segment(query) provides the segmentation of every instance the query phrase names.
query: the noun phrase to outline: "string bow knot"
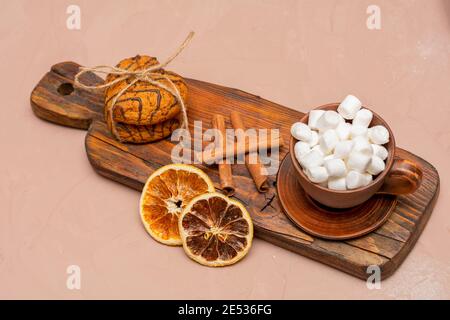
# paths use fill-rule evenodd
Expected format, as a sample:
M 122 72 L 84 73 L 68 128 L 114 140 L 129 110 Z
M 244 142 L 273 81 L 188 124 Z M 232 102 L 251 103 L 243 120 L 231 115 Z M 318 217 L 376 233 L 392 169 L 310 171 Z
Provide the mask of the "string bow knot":
M 131 87 L 138 82 L 141 81 L 147 82 L 160 88 L 166 90 L 173 95 L 180 105 L 183 117 L 182 128 L 188 129 L 188 121 L 186 107 L 177 87 L 169 77 L 163 73 L 157 72 L 164 68 L 174 60 L 184 49 L 188 44 L 194 35 L 194 32 L 190 32 L 188 36 L 175 52 L 175 53 L 162 63 L 159 63 L 142 70 L 138 70 L 132 71 L 112 66 L 103 65 L 92 67 L 80 67 L 79 70 L 74 79 L 74 84 L 81 88 L 89 90 L 97 90 L 111 87 L 118 83 L 128 79 L 133 79 L 124 88 L 115 95 L 111 103 L 106 111 L 106 117 L 107 115 L 111 127 L 110 128 L 117 139 L 121 140 L 119 135 L 117 133 L 116 126 L 113 117 L 114 109 L 119 98 Z M 83 84 L 80 80 L 80 77 L 86 72 L 90 72 L 109 75 L 110 74 L 120 76 L 113 80 L 100 85 L 94 85 L 92 86 Z M 164 79 L 169 85 L 167 85 L 160 81 Z

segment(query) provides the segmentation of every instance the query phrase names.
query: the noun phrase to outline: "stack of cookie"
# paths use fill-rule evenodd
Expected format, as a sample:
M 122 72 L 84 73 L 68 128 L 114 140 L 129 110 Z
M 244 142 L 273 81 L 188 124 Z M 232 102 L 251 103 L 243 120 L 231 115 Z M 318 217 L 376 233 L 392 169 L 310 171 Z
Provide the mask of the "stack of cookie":
M 130 84 L 134 78 L 130 77 L 107 88 L 105 92 L 105 119 L 111 131 L 113 125 L 110 121 L 114 121 L 114 128 L 113 133 L 119 141 L 131 143 L 146 143 L 162 139 L 170 135 L 176 129 L 180 126 L 181 122 L 180 116 L 181 106 L 177 98 L 170 92 L 158 86 L 152 84 L 146 81 L 138 81 L 120 94 L 123 89 Z M 128 58 L 121 61 L 116 67 L 130 71 L 135 71 L 144 70 L 159 63 L 157 59 L 153 57 L 139 55 L 132 58 Z M 164 77 L 168 77 L 177 88 L 181 98 L 185 102 L 187 98 L 187 87 L 182 77 L 172 72 L 161 69 L 154 72 L 161 74 L 161 79 L 155 78 L 155 80 L 171 89 L 171 84 Z M 120 77 L 121 75 L 109 74 L 106 78 L 106 82 L 111 82 Z M 114 106 L 110 105 L 114 102 L 116 96 L 118 96 Z M 108 116 L 108 112 L 112 112 L 112 117 Z

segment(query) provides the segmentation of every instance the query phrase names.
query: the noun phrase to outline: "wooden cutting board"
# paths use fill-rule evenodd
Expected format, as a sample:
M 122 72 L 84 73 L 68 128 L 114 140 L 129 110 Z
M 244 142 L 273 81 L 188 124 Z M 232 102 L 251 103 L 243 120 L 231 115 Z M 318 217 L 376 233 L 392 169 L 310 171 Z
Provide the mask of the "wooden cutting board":
M 275 176 L 271 177 L 271 187 L 269 192 L 261 194 L 256 189 L 244 165 L 233 165 L 233 171 L 237 189 L 235 197 L 245 204 L 253 218 L 256 236 L 279 246 L 321 262 L 362 279 L 368 279 L 367 266 L 376 265 L 380 267 L 383 279 L 390 276 L 400 265 L 412 248 L 427 223 L 439 193 L 439 175 L 433 166 L 421 158 L 398 147 L 396 151 L 398 156 L 417 162 L 423 171 L 423 183 L 415 193 L 399 197 L 395 210 L 384 225 L 370 234 L 356 239 L 344 241 L 328 241 L 310 236 L 293 225 L 280 208 L 275 188 Z M 147 177 L 156 169 L 171 162 L 170 154 L 173 143 L 167 139 L 156 143 L 142 145 L 122 144 L 113 139 L 103 120 L 103 92 L 89 92 L 73 88 L 73 79 L 78 70 L 79 65 L 73 62 L 63 62 L 53 66 L 34 89 L 31 95 L 31 103 L 33 110 L 38 117 L 61 125 L 88 130 L 85 142 L 88 159 L 98 173 L 108 178 L 140 191 Z M 284 141 L 289 141 L 289 131 L 291 124 L 302 117 L 303 113 L 279 105 L 242 91 L 191 79 L 186 79 L 189 88 L 188 113 L 191 124 L 196 120 L 203 120 L 203 130 L 210 128 L 212 114 L 222 114 L 229 120 L 230 110 L 239 110 L 248 128 L 280 128 Z M 214 181 L 216 188 L 220 189 L 217 168 L 199 165 Z M 82 81 L 87 84 L 103 83 L 102 79 L 93 74 L 87 74 Z M 280 160 L 288 153 L 288 146 L 284 146 L 281 150 Z M 228 120 L 227 126 L 231 128 L 231 124 Z

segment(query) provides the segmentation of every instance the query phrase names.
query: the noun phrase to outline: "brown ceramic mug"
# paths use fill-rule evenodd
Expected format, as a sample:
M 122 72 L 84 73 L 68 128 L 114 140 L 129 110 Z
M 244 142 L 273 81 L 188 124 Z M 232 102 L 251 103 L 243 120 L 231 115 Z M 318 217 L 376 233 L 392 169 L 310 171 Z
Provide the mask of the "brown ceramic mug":
M 388 151 L 388 156 L 385 170 L 375 177 L 369 185 L 352 190 L 341 191 L 328 189 L 310 181 L 303 171 L 295 156 L 294 147 L 298 140 L 291 136 L 290 143 L 290 156 L 296 171 L 296 176 L 298 181 L 306 193 L 313 199 L 326 206 L 334 208 L 349 208 L 361 204 L 377 193 L 396 195 L 408 194 L 413 192 L 419 187 L 422 177 L 422 172 L 418 165 L 412 161 L 399 158 L 395 156 L 395 140 L 392 131 L 386 122 L 378 115 L 373 111 L 373 118 L 370 127 L 377 125 L 382 125 L 386 127 L 389 132 L 390 140 L 385 146 Z M 333 103 L 321 106 L 315 109 L 336 111 L 340 103 Z M 308 124 L 309 112 L 299 121 Z

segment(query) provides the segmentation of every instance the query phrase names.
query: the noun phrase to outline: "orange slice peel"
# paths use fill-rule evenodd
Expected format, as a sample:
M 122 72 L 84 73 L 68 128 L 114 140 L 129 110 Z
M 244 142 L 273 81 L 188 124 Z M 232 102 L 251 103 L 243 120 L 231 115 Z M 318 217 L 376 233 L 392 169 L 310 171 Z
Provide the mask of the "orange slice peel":
M 170 164 L 157 169 L 147 180 L 142 192 L 140 203 L 140 217 L 148 233 L 156 240 L 166 245 L 179 246 L 183 244 L 179 233 L 178 225 L 179 217 L 182 211 L 192 199 L 199 195 L 215 191 L 213 183 L 207 175 L 201 170 L 194 166 L 182 164 Z
M 251 246 L 253 237 L 253 226 L 251 218 L 244 206 L 239 202 L 216 192 L 199 195 L 192 199 L 182 212 L 179 219 L 179 230 L 185 252 L 193 260 L 203 265 L 214 267 L 224 266 L 234 264 L 243 258 L 248 252 Z

